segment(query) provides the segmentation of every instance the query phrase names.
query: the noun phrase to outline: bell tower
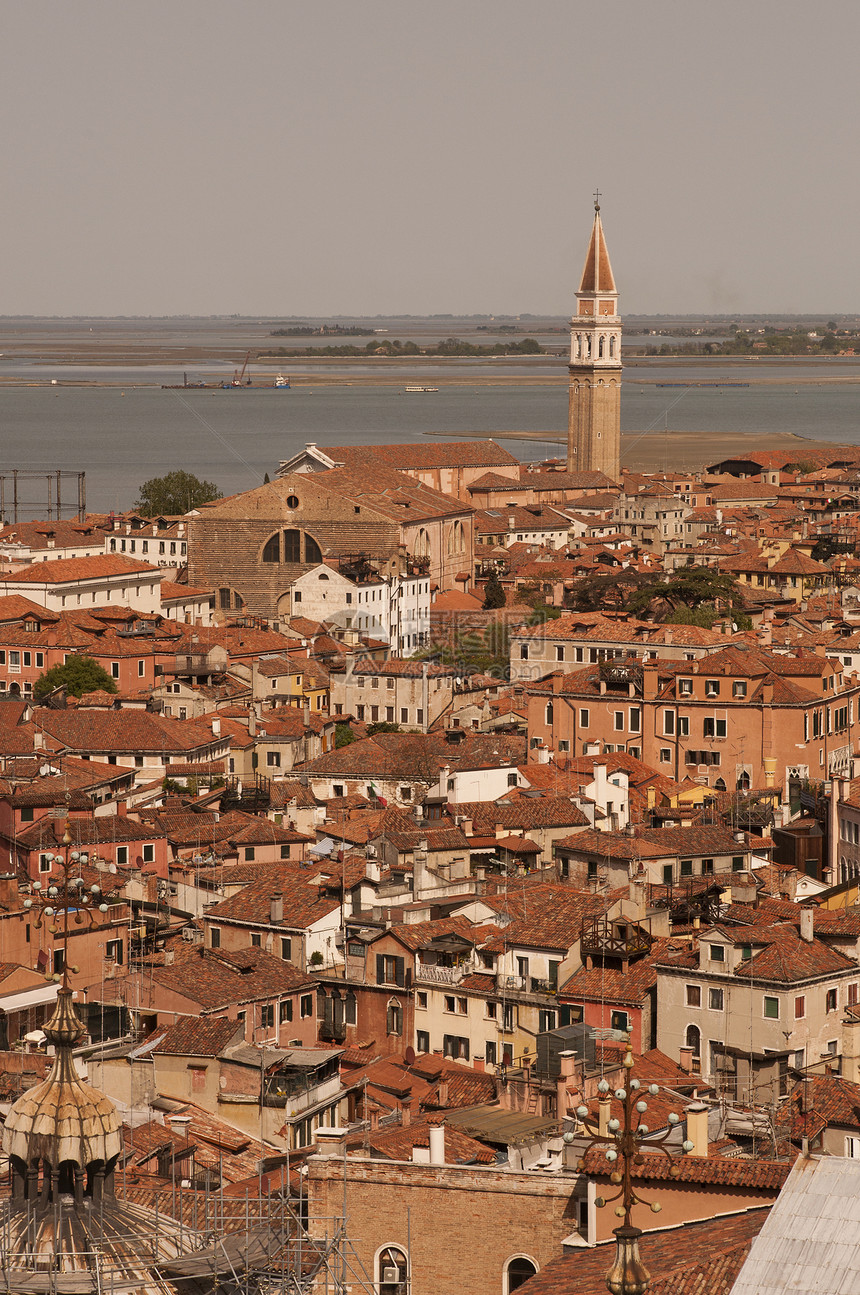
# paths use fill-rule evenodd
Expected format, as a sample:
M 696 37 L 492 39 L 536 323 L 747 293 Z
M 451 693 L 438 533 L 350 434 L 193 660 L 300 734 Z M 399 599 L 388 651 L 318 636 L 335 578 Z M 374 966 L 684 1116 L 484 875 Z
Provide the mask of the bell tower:
M 615 481 L 620 479 L 621 321 L 618 311 L 618 297 L 602 227 L 598 191 L 595 195 L 594 223 L 577 298 L 576 312 L 571 321 L 571 345 L 569 375 L 568 472 L 598 470 Z

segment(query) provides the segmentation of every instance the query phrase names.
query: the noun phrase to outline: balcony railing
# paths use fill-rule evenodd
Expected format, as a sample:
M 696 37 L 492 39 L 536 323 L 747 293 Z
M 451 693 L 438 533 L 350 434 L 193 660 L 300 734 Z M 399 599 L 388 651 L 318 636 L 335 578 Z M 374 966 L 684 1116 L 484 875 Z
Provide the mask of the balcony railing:
M 624 959 L 648 953 L 651 947 L 651 938 L 636 926 L 628 926 L 624 935 L 620 934 L 604 917 L 600 917 L 583 926 L 581 936 L 581 955 L 589 955 L 616 956 Z
M 415 979 L 429 981 L 433 983 L 454 985 L 460 983 L 465 976 L 475 972 L 475 965 L 470 961 L 454 966 L 424 963 L 420 959 L 416 959 Z

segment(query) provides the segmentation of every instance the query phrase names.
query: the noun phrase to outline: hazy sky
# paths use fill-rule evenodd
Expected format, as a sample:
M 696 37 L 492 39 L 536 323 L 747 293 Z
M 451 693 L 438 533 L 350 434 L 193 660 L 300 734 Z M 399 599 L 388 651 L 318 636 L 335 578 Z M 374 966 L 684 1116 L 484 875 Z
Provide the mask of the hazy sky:
M 0 313 L 131 314 L 568 313 L 572 308 L 592 218 L 592 190 L 599 185 L 607 239 L 625 312 L 860 312 L 860 169 L 858 165 L 860 2 L 852 0 L 423 0 L 4 0 L 0 32 L 3 271 Z

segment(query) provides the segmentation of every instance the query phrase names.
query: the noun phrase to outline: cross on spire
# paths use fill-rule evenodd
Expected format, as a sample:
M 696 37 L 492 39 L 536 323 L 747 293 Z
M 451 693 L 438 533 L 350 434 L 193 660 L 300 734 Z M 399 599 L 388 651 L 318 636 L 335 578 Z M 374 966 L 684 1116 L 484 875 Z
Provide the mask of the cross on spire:
M 594 193 L 594 201 L 595 211 L 598 212 L 600 211 L 599 201 L 600 195 L 599 189 L 596 189 Z

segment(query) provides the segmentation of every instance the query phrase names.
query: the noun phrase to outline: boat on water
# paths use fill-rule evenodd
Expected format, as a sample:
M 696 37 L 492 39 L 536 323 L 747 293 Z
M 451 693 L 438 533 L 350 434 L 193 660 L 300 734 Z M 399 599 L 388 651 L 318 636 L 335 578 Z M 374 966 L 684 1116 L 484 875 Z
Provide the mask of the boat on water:
M 275 379 L 274 383 L 274 387 L 278 389 L 290 389 L 291 383 L 289 377 L 282 374 L 278 374 Z
M 427 393 L 438 392 L 438 388 L 434 388 L 426 386 L 412 385 L 407 385 L 404 390 L 408 393 Z

